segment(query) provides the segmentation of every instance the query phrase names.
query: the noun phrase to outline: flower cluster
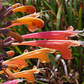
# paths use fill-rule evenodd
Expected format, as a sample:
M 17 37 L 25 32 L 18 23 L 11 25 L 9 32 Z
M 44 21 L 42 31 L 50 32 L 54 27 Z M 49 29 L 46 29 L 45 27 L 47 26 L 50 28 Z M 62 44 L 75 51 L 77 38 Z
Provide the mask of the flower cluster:
M 22 36 L 8 29 L 9 28 L 15 26 L 22 25 L 26 24 L 28 28 L 29 31 L 33 32 L 38 29 L 42 28 L 44 25 L 44 21 L 39 18 L 37 17 L 39 17 L 41 13 L 36 13 L 36 10 L 34 6 L 22 6 L 18 3 L 16 4 L 15 4 L 6 9 L 4 8 L 6 7 L 2 6 L 0 8 L 0 14 L 1 20 L 0 18 L 0 23 L 4 21 L 4 26 L 3 24 L 1 28 L 0 26 L 0 31 L 1 35 L 4 34 L 8 35 L 10 37 L 8 37 L 4 40 L 1 39 L 0 42 L 0 49 L 2 50 L 2 54 L 0 56 L 0 77 L 5 80 L 12 80 L 14 81 L 9 81 L 6 83 L 2 83 L 5 84 L 6 84 L 10 82 L 17 83 L 23 81 L 21 80 L 14 80 L 12 79 L 19 78 L 26 78 L 26 79 L 29 83 L 30 81 L 34 82 L 35 80 L 33 73 L 39 73 L 41 69 L 39 68 L 38 70 L 36 67 L 30 70 L 19 71 L 23 68 L 26 67 L 27 67 L 27 62 L 24 60 L 27 59 L 37 58 L 39 59 L 41 63 L 49 62 L 49 59 L 46 53 L 53 53 L 57 50 L 61 52 L 61 56 L 65 59 L 68 60 L 73 58 L 71 53 L 71 49 L 70 51 L 69 46 L 80 46 L 83 42 L 71 40 L 68 40 L 68 36 L 69 37 L 77 36 L 78 35 L 77 31 L 73 31 L 73 27 L 71 25 L 67 30 L 61 31 L 51 31 L 36 33 L 22 35 Z M 23 53 L 23 54 L 10 59 L 5 61 L 3 61 L 3 57 L 7 57 L 10 56 L 10 57 L 14 56 L 14 51 L 12 51 L 4 52 L 6 51 L 2 48 L 13 46 L 17 46 L 20 45 L 28 45 L 35 46 L 44 47 L 44 48 L 36 50 L 29 52 L 27 51 Z M 23 17 L 19 18 L 15 20 L 11 20 L 7 22 L 4 20 L 8 17 L 15 13 L 16 12 L 26 12 L 30 14 Z M 41 38 L 46 40 L 27 41 L 24 40 L 29 38 Z M 14 73 L 13 73 L 9 70 L 13 70 Z M 2 75 L 2 73 L 4 73 L 7 75 Z

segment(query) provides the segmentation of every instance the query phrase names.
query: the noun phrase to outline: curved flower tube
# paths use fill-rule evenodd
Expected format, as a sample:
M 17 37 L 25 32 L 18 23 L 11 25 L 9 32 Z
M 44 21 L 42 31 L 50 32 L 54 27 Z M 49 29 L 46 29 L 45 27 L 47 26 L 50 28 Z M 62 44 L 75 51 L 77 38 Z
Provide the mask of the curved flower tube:
M 44 21 L 38 18 L 30 17 L 27 18 L 23 17 L 25 18 L 20 18 L 16 20 L 12 21 L 12 24 L 20 23 L 23 24 L 27 24 L 29 30 L 31 31 L 35 31 L 35 30 L 43 27 L 44 25 Z
M 36 12 L 36 10 L 34 6 L 29 6 L 25 5 L 27 6 L 22 6 L 18 3 L 16 4 L 15 4 L 6 9 L 3 5 L 3 7 L 1 7 L 0 16 L 0 22 L 1 22 L 8 17 L 9 17 L 16 12 L 26 12 L 32 14 Z
M 9 70 L 11 70 L 11 69 L 15 72 L 19 72 L 22 68 L 27 67 L 27 62 L 23 59 L 19 59 L 21 60 L 16 60 L 8 62 L 6 61 L 3 62 L 3 65 L 6 65 Z M 0 71 L 0 74 L 4 73 L 4 71 Z
M 38 40 L 36 41 L 25 41 L 21 43 L 12 43 L 12 47 L 13 46 L 17 45 L 15 46 L 22 45 L 26 45 L 37 46 L 44 47 L 48 48 L 55 49 L 61 52 L 63 58 L 67 60 L 72 59 L 72 57 L 71 50 L 67 48 L 70 46 L 78 46 L 81 44 L 77 41 L 67 40 Z
M 23 18 L 20 18 L 16 20 L 10 21 L 11 25 L 10 23 L 10 26 L 3 28 L 4 29 L 15 26 L 20 25 L 27 24 L 29 31 L 34 31 L 38 29 L 43 27 L 44 25 L 44 21 L 38 18 L 32 17 L 27 17 L 29 18 L 25 17 L 21 17 Z
M 21 77 L 26 78 L 27 81 L 30 82 L 32 81 L 33 83 L 35 80 L 35 79 L 33 75 L 33 73 L 39 73 L 40 71 L 40 69 L 30 69 L 32 70 L 27 70 L 19 72 L 13 74 L 15 77 L 16 78 L 20 77 L 23 78 Z
M 3 65 L 8 64 L 12 64 L 17 65 L 19 70 L 23 69 L 21 68 L 27 67 L 27 62 L 23 59 L 17 59 L 19 60 L 11 61 L 5 61 L 4 60 Z M 18 70 L 14 70 L 16 73 Z M 12 58 L 11 57 L 11 59 L 12 59 Z M 10 60 L 10 59 L 9 58 L 9 60 Z
M 3 64 L 9 64 L 14 63 L 19 64 L 19 61 L 17 60 L 29 59 L 33 58 L 37 58 L 41 61 L 39 62 L 46 63 L 44 62 L 49 62 L 49 59 L 46 53 L 54 53 L 55 51 L 55 50 L 47 48 L 42 48 L 44 49 L 39 49 L 34 51 L 25 53 L 16 57 L 15 57 L 3 62 Z M 23 62 L 24 61 L 20 62 L 23 63 Z
M 1 84 L 19 84 L 17 83 L 24 81 L 20 79 L 16 79 L 14 80 L 8 81 Z
M 71 25 L 67 30 L 63 31 L 50 31 L 37 33 L 29 34 L 21 36 L 24 38 L 41 38 L 48 39 L 52 39 L 55 40 L 53 39 L 66 40 L 67 38 L 68 37 L 77 36 L 77 32 L 73 31 L 73 27 Z
M 18 3 L 16 4 L 15 4 L 9 7 L 5 12 L 3 16 L 8 17 L 12 15 L 13 13 L 18 12 L 26 12 L 32 14 L 36 12 L 36 10 L 34 6 L 22 6 Z
M 29 6 L 25 5 L 27 6 L 20 6 L 12 10 L 14 12 L 26 12 L 32 14 L 36 12 L 36 10 L 34 6 Z

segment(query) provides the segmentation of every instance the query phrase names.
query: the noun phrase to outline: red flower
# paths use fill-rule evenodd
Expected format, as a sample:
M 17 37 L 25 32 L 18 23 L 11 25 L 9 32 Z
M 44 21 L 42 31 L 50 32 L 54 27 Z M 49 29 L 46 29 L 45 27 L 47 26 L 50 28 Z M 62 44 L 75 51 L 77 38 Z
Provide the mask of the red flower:
M 66 40 L 67 38 L 68 37 L 77 36 L 77 34 L 74 30 L 73 32 L 73 27 L 71 25 L 67 30 L 63 31 L 49 31 L 37 33 L 29 34 L 21 36 L 24 38 L 39 38 L 50 39 L 57 40 L 55 39 L 62 40 Z
M 77 41 L 67 40 L 38 40 L 36 41 L 25 41 L 21 43 L 12 43 L 12 46 L 19 45 L 26 45 L 37 46 L 44 47 L 48 48 L 55 49 L 61 52 L 63 58 L 69 60 L 67 59 L 72 59 L 72 57 L 71 50 L 67 48 L 70 46 L 78 46 L 81 44 Z
M 14 80 L 8 81 L 4 83 L 1 84 L 18 84 L 18 83 L 23 81 L 20 79 L 16 79 Z

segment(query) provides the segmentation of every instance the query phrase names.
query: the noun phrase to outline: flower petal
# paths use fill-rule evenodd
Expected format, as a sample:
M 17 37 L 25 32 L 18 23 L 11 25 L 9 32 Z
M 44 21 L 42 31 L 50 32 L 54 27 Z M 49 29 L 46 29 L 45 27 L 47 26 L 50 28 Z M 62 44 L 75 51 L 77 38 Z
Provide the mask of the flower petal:
M 14 73 L 15 78 L 21 77 L 26 78 L 27 81 L 30 82 L 32 81 L 33 83 L 35 80 L 35 79 L 33 75 L 33 73 L 39 73 L 40 69 L 30 69 L 32 70 L 27 70 L 20 72 Z
M 34 30 L 31 30 L 35 28 L 35 30 L 41 28 L 44 26 L 44 21 L 38 18 L 35 18 L 35 17 L 28 17 L 27 19 L 26 17 L 23 17 L 16 20 L 14 20 L 10 22 L 12 24 L 9 26 L 2 29 L 6 29 L 10 27 L 17 26 L 19 25 L 27 24 L 29 30 L 34 31 Z M 33 26 L 31 27 L 31 26 Z M 34 27 L 32 28 L 32 27 Z
M 14 80 L 8 81 L 4 83 L 1 84 L 18 84 L 18 83 L 23 81 L 20 79 L 16 79 Z
M 31 14 L 36 12 L 36 10 L 34 6 L 29 6 L 25 5 L 27 6 L 20 6 L 14 9 L 13 8 L 13 12 L 26 12 Z
M 62 40 L 67 40 L 67 38 L 65 37 L 77 36 L 77 34 L 74 30 L 73 32 L 73 27 L 70 26 L 67 30 L 63 31 L 50 31 L 37 33 L 29 34 L 21 36 L 24 38 L 41 38 L 48 39 L 52 39 L 55 40 L 53 39 L 57 40 L 55 39 Z M 33 29 L 35 28 L 31 28 L 29 29 Z
M 48 48 L 55 49 L 61 52 L 63 58 L 68 60 L 69 59 L 73 58 L 72 57 L 71 50 L 67 48 L 70 46 L 78 46 L 81 44 L 77 41 L 67 40 L 38 40 L 36 41 L 27 41 L 20 43 L 12 43 L 13 46 L 18 45 L 26 45 L 37 46 L 44 47 Z
M 25 18 L 20 18 L 16 20 L 12 21 L 12 24 L 16 23 L 20 23 L 30 25 L 36 28 L 42 28 L 44 25 L 44 21 L 38 18 L 30 17 L 27 18 L 23 17 Z
M 18 60 L 20 59 L 12 61 L 4 61 L 3 64 L 14 64 L 18 66 L 18 70 L 19 68 L 20 70 L 25 67 L 27 67 L 27 62 L 23 59 Z M 9 60 L 10 60 L 10 59 L 9 58 Z M 14 69 L 14 71 L 15 71 L 15 70 Z M 17 70 L 16 69 L 16 71 L 17 71 Z
M 22 59 L 25 59 L 38 58 L 42 63 L 47 62 L 49 62 L 49 59 L 46 53 L 54 53 L 55 51 L 56 50 L 45 48 L 41 49 L 39 49 L 31 52 L 23 53 L 23 54 L 16 57 L 10 59 L 4 62 L 4 64 L 7 63 L 5 64 L 9 63 L 13 63 L 11 62 L 15 61 Z M 18 63 L 18 62 L 17 61 L 17 63 Z

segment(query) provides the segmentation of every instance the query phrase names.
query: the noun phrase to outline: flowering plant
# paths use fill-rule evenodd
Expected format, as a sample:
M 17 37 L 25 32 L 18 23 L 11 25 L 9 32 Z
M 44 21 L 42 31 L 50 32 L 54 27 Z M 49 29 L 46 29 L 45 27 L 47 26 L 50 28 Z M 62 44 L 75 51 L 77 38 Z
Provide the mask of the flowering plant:
M 0 56 L 0 77 L 8 82 L 2 84 L 6 84 L 12 82 L 17 84 L 18 82 L 22 82 L 22 80 L 14 80 L 16 78 L 25 78 L 27 82 L 35 82 L 34 74 L 44 73 L 45 72 L 41 72 L 47 68 L 38 68 L 39 64 L 39 62 L 44 63 L 49 63 L 49 59 L 47 53 L 53 53 L 55 55 L 58 50 L 61 54 L 59 54 L 63 57 L 62 62 L 64 62 L 63 60 L 64 59 L 69 60 L 73 58 L 71 53 L 71 49 L 69 49 L 70 46 L 75 47 L 73 46 L 78 46 L 82 45 L 84 48 L 84 43 L 83 41 L 71 40 L 68 38 L 71 37 L 78 36 L 80 32 L 82 32 L 83 34 L 84 31 L 78 31 L 74 31 L 74 29 L 71 25 L 67 30 L 53 31 L 51 31 L 36 33 L 22 35 L 16 34 L 18 33 L 13 32 L 9 29 L 8 28 L 20 25 L 24 25 L 26 24 L 29 31 L 33 32 L 39 29 L 43 28 L 44 24 L 44 21 L 42 19 L 38 18 L 41 14 L 41 12 L 37 13 L 36 14 L 36 10 L 34 6 L 28 6 L 26 5 L 22 6 L 19 3 L 15 4 L 6 9 L 5 8 L 5 7 L 1 5 L 0 13 L 1 20 L 0 18 L 0 23 L 4 22 L 4 26 L 3 24 L 0 28 L 0 33 L 2 38 L 3 33 L 4 34 L 10 36 L 3 40 L 1 38 L 0 42 L 0 49 L 2 50 L 2 54 Z M 14 56 L 14 51 L 10 51 L 6 52 L 3 48 L 14 46 L 18 46 L 21 45 L 26 45 L 42 47 L 44 48 L 40 49 L 39 49 L 29 52 L 27 50 L 22 54 L 18 56 L 12 58 L 12 56 Z M 24 68 L 28 66 L 27 61 L 26 63 L 25 59 L 32 59 L 35 58 L 39 59 L 38 61 L 38 65 L 37 67 L 33 67 L 33 69 L 20 71 Z M 6 18 L 9 17 L 15 13 L 16 12 L 25 12 L 31 14 L 22 17 L 15 20 L 13 20 L 5 21 Z M 29 38 L 38 38 L 38 39 L 42 38 L 43 40 L 28 41 L 24 40 Z M 11 59 L 9 59 L 5 61 L 3 61 L 3 57 L 11 57 Z M 3 75 L 4 72 L 7 75 Z M 7 81 L 9 80 L 13 80 L 14 81 Z M 9 71 L 12 70 L 13 72 Z M 68 79 L 67 75 L 66 76 Z

